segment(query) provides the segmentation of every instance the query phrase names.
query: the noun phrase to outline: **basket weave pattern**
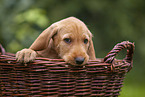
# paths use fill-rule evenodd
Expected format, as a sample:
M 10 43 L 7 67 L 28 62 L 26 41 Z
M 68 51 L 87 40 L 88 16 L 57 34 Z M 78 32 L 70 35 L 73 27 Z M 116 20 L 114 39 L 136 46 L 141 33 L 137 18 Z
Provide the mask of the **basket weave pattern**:
M 72 66 L 68 64 L 61 59 L 59 59 L 37 58 L 33 63 L 30 63 L 26 66 L 17 62 L 16 63 L 15 55 L 10 53 L 5 53 L 3 48 L 1 48 L 0 59 L 0 97 L 33 97 L 79 97 L 94 97 L 99 96 L 103 97 L 107 96 L 116 97 L 118 96 L 122 86 L 124 78 L 127 72 L 131 69 L 132 65 L 132 57 L 134 46 L 134 44 L 127 41 L 128 42 L 125 41 L 116 45 L 108 54 L 104 59 L 98 59 L 93 61 L 89 61 L 85 66 Z M 127 53 L 126 58 L 122 60 L 118 60 L 114 59 L 117 53 L 123 49 L 127 49 Z

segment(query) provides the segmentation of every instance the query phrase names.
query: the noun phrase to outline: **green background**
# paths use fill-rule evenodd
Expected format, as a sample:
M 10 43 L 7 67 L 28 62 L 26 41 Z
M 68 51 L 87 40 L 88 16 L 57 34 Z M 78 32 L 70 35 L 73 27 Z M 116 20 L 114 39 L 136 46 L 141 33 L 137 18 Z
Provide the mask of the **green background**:
M 114 45 L 120 42 L 127 40 L 135 43 L 134 64 L 133 68 L 126 76 L 120 97 L 143 97 L 145 94 L 145 59 L 144 61 L 145 55 L 145 0 L 0 0 L 0 42 L 6 49 L 7 52 L 15 53 L 19 50 L 29 47 L 42 31 L 53 23 L 62 19 L 72 16 L 76 17 L 85 22 L 85 23 L 93 34 L 94 35 L 93 39 L 97 58 L 102 58 L 112 49 Z M 122 51 L 117 58 L 122 58 L 126 55 Z

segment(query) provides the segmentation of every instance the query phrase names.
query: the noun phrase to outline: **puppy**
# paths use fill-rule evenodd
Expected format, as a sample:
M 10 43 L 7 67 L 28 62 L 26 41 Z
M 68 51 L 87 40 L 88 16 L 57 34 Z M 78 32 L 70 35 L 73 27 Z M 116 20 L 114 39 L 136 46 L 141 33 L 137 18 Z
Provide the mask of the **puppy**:
M 92 35 L 91 33 L 85 24 L 80 20 L 74 17 L 70 17 L 65 19 L 64 19 L 53 24 L 41 33 L 39 36 L 29 48 L 30 49 L 22 49 L 22 50 L 17 52 L 16 55 L 17 62 L 18 61 L 22 63 L 26 63 L 32 61 L 37 57 L 41 57 L 56 58 L 61 58 L 68 63 L 72 64 L 73 65 L 83 65 L 87 63 L 89 59 L 90 60 L 96 60 L 94 48 L 92 40 Z

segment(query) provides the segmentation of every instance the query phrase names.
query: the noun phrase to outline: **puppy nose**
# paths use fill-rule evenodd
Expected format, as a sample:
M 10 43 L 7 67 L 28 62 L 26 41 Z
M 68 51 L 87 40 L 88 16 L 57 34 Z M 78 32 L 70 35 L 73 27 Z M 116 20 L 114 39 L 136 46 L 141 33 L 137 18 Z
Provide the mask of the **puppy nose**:
M 82 57 L 77 57 L 75 58 L 76 64 L 82 64 L 84 62 L 84 58 Z

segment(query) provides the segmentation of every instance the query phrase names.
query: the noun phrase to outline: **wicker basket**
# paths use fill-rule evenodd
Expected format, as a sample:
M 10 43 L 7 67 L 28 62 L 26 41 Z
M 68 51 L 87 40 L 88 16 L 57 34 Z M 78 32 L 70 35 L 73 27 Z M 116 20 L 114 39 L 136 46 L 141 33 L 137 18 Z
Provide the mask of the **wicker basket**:
M 59 59 L 37 58 L 33 63 L 30 63 L 26 66 L 17 62 L 16 63 L 15 55 L 10 53 L 5 53 L 5 50 L 4 50 L 1 45 L 0 60 L 0 97 L 94 97 L 98 96 L 105 97 L 116 97 L 118 96 L 122 86 L 124 78 L 126 74 L 126 73 L 130 71 L 132 67 L 132 59 L 134 48 L 134 44 L 130 42 L 126 41 L 119 43 L 109 52 L 105 58 L 90 61 L 84 66 L 72 66 L 68 64 L 61 59 Z M 123 50 L 121 49 L 127 49 L 127 53 L 126 57 L 122 60 L 116 60 L 115 57 L 119 51 Z

